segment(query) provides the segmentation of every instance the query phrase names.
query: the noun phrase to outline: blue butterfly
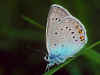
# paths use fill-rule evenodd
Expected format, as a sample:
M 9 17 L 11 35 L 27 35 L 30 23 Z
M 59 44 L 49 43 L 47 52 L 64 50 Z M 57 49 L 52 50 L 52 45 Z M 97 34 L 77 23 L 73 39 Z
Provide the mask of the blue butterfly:
M 59 5 L 55 4 L 53 4 L 50 9 L 47 20 L 46 35 L 46 43 L 48 54 L 49 55 L 45 56 L 45 60 L 49 62 L 50 63 L 46 66 L 49 67 L 50 67 L 54 65 L 55 64 L 65 63 L 63 62 L 70 57 L 71 57 L 80 51 L 87 42 L 87 37 L 85 28 L 83 24 L 76 18 L 71 15 L 66 9 Z M 46 58 L 47 57 L 49 58 Z

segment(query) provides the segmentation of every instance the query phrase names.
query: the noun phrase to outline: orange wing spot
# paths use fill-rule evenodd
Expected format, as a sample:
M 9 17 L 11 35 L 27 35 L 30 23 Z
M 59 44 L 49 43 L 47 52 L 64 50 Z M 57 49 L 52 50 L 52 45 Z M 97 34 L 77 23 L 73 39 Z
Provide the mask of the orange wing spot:
M 79 28 L 79 24 L 77 22 L 73 21 L 72 24 L 74 24 L 76 29 L 78 29 Z
M 76 25 L 75 26 L 79 24 L 75 21 L 72 21 L 72 24 Z
M 78 32 L 81 34 L 83 33 L 82 28 L 81 30 L 80 28 Z
M 84 36 L 80 36 L 81 41 L 82 41 L 86 38 Z
M 76 25 L 76 29 L 80 28 L 78 27 L 80 26 Z

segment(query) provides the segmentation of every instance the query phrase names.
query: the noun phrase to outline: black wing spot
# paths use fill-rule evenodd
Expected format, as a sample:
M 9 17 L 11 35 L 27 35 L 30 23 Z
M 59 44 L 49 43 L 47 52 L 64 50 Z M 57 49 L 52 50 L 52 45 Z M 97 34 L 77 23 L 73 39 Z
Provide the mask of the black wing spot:
M 64 44 L 62 44 L 61 47 L 64 47 Z
M 59 33 L 56 32 L 53 34 L 57 35 Z
M 68 27 L 65 28 L 68 29 Z
M 73 34 L 74 34 L 74 32 L 70 32 Z
M 55 19 L 58 20 L 58 18 Z
M 62 32 L 63 28 L 61 28 L 61 30 Z
M 55 18 L 56 21 L 60 22 L 61 20 L 59 18 Z
M 79 40 L 74 40 L 77 42 Z
M 75 38 L 75 36 L 72 37 Z
M 56 46 L 56 43 L 53 45 Z
M 69 29 L 69 31 L 71 30 L 73 29 Z

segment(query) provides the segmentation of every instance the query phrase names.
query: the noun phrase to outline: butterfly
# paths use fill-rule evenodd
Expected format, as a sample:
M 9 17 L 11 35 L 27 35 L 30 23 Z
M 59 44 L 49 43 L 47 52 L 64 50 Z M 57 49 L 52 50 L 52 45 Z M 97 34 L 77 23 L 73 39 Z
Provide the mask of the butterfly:
M 47 67 L 50 67 L 54 65 L 55 64 L 60 65 L 58 64 L 64 63 L 67 58 L 68 60 L 68 58 L 73 56 L 80 51 L 87 42 L 88 39 L 87 38 L 86 30 L 83 24 L 76 18 L 71 15 L 68 11 L 68 10 L 59 5 L 55 4 L 51 5 L 47 19 L 46 34 L 46 44 L 48 55 L 43 58 L 50 63 L 47 64 Z

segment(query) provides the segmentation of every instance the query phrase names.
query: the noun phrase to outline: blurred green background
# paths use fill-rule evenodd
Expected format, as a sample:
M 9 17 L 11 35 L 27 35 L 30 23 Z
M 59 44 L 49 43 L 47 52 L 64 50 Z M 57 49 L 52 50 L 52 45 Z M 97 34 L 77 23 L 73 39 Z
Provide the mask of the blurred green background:
M 79 19 L 85 26 L 87 31 L 88 37 L 88 45 L 90 45 L 100 40 L 100 0 L 1 0 L 0 3 L 0 75 L 41 75 L 43 74 L 45 69 L 46 63 L 43 59 L 43 55 L 44 56 L 46 51 L 45 42 L 45 33 L 46 21 L 50 5 L 54 3 L 55 3 L 59 4 L 63 6 L 71 12 L 71 14 Z M 99 45 L 90 50 L 93 52 L 86 51 L 88 52 L 78 57 L 73 61 L 62 69 L 61 69 L 53 74 L 56 75 L 60 74 L 65 75 L 100 75 L 100 45 Z

